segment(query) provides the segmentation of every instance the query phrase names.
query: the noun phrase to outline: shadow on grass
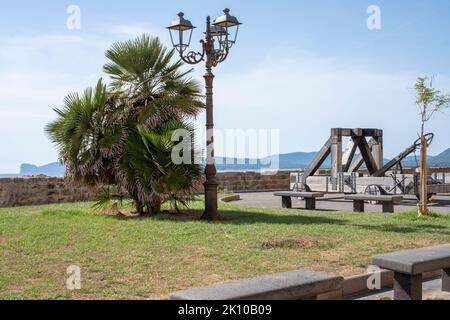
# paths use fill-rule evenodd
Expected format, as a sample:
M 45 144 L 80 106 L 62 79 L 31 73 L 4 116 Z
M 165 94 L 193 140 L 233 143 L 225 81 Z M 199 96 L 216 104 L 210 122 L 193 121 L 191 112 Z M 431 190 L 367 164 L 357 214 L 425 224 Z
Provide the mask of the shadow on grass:
M 446 236 L 450 236 L 450 231 L 446 225 L 433 224 L 427 223 L 419 223 L 412 225 L 404 222 L 412 220 L 405 220 L 393 221 L 393 223 L 375 224 L 356 224 L 350 219 L 337 218 L 321 216 L 319 212 L 315 215 L 305 215 L 301 213 L 310 213 L 310 211 L 300 211 L 287 210 L 283 213 L 262 212 L 257 209 L 250 211 L 228 210 L 221 210 L 221 219 L 213 222 L 199 220 L 202 214 L 202 210 L 189 210 L 183 211 L 179 214 L 162 214 L 152 217 L 146 217 L 136 216 L 132 217 L 116 216 L 109 216 L 109 218 L 125 221 L 165 221 L 175 223 L 187 223 L 198 222 L 207 224 L 209 223 L 227 225 L 249 225 L 253 224 L 292 225 L 321 225 L 348 226 L 350 231 L 353 228 L 371 231 L 386 232 L 404 234 L 426 233 Z M 293 212 L 299 212 L 294 215 Z
M 326 224 L 333 225 L 343 225 L 347 224 L 348 220 L 316 216 L 305 216 L 300 214 L 296 215 L 288 214 L 279 214 L 265 213 L 257 211 L 245 212 L 220 210 L 221 216 L 217 221 L 212 222 L 200 220 L 202 214 L 202 210 L 190 210 L 187 214 L 183 212 L 180 214 L 162 214 L 152 217 L 138 216 L 134 217 L 110 216 L 112 218 L 124 221 L 144 221 L 149 219 L 153 219 L 156 221 L 167 221 L 179 223 L 194 222 L 199 222 L 219 224 L 228 224 L 239 225 L 263 223 L 272 224 L 283 224 L 322 225 Z
M 401 225 L 384 224 L 376 225 L 366 225 L 354 224 L 351 226 L 371 231 L 387 232 L 408 234 L 415 233 L 432 233 L 441 235 L 450 236 L 450 232 L 447 226 L 436 225 L 430 224 L 419 224 L 414 226 L 408 225 L 409 226 Z
M 327 212 L 331 213 L 334 212 L 339 213 L 337 212 L 342 212 L 342 211 L 335 209 L 330 209 L 324 208 L 316 209 L 312 210 L 306 209 L 303 207 L 294 207 L 288 210 L 294 210 L 295 213 L 295 210 L 308 213 L 309 212 Z

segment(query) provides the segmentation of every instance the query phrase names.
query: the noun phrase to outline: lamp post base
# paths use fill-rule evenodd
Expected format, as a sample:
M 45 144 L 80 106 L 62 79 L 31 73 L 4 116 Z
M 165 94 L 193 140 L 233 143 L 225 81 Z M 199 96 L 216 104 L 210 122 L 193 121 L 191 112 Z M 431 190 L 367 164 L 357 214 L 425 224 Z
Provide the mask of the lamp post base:
M 201 218 L 203 220 L 213 221 L 218 215 L 218 207 L 217 203 L 218 201 L 217 197 L 218 185 L 216 184 L 208 184 L 210 185 L 205 185 L 205 210 Z
M 205 171 L 206 175 L 206 182 L 204 183 L 205 193 L 205 210 L 201 219 L 211 221 L 215 219 L 218 215 L 218 185 L 215 172 L 216 172 L 215 166 L 211 166 L 207 166 Z

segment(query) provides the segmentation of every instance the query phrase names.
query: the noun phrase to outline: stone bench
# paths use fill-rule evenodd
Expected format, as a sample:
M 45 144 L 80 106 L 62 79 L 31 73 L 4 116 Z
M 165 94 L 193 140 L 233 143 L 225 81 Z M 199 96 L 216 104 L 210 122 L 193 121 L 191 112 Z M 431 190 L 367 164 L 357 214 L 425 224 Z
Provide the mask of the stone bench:
M 394 271 L 394 300 L 422 300 L 422 291 L 423 273 L 442 270 L 442 291 L 446 292 L 450 292 L 450 245 L 441 245 L 432 247 L 402 251 L 385 254 L 377 255 L 373 257 L 373 264 L 381 268 Z
M 351 195 L 346 195 L 344 200 L 349 200 L 353 201 L 354 212 L 364 212 L 365 208 L 365 201 L 372 201 L 381 202 L 383 209 L 383 213 L 394 213 L 394 204 L 398 204 L 403 200 L 403 196 L 399 195 L 374 195 L 356 194 Z
M 343 278 L 338 276 L 306 270 L 298 270 L 288 272 L 262 276 L 254 278 L 186 290 L 173 293 L 169 296 L 171 300 L 315 300 L 318 295 L 343 289 Z
M 292 197 L 300 198 L 304 198 L 306 204 L 305 208 L 309 210 L 315 210 L 316 208 L 316 198 L 320 198 L 324 197 L 324 193 L 322 192 L 295 192 L 289 191 L 287 192 L 278 192 L 274 193 L 274 196 L 277 196 L 282 197 L 282 207 L 285 208 L 292 208 Z

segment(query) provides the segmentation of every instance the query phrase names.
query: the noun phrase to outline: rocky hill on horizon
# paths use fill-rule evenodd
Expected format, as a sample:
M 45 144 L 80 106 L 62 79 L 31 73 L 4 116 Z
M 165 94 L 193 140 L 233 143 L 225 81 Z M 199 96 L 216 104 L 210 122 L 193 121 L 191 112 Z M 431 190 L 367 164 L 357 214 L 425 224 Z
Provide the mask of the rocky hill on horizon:
M 225 158 L 217 157 L 217 167 L 218 171 L 248 171 L 266 169 L 271 169 L 290 170 L 306 168 L 318 152 L 296 152 L 294 153 L 281 154 L 278 156 L 273 156 L 260 159 L 249 159 Z M 16 174 L 0 174 L 0 178 L 16 177 L 36 175 L 44 175 L 52 177 L 63 177 L 65 174 L 65 166 L 58 162 L 54 162 L 43 166 L 38 166 L 31 164 L 22 164 L 20 167 L 20 172 Z M 428 157 L 428 163 L 430 167 L 450 167 L 450 148 L 437 155 Z M 415 156 L 408 156 L 402 163 L 404 167 L 417 167 L 417 160 Z M 330 158 L 325 161 L 322 167 L 326 168 L 330 166 Z M 387 158 L 385 162 L 389 161 Z

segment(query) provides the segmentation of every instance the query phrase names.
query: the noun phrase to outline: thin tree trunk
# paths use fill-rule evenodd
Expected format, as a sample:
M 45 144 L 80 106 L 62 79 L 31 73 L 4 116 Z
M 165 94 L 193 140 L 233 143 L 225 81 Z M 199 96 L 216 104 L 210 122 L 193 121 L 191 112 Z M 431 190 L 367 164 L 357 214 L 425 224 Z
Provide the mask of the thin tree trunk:
M 420 196 L 419 215 L 428 215 L 428 193 L 427 186 L 428 182 L 427 163 L 427 143 L 424 134 L 425 134 L 424 129 L 424 119 L 422 119 L 421 132 L 421 161 L 420 176 L 421 192 Z

